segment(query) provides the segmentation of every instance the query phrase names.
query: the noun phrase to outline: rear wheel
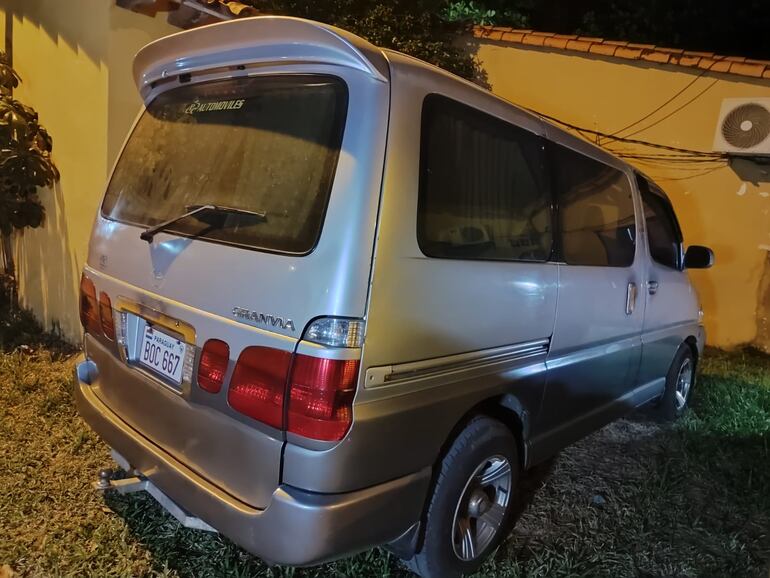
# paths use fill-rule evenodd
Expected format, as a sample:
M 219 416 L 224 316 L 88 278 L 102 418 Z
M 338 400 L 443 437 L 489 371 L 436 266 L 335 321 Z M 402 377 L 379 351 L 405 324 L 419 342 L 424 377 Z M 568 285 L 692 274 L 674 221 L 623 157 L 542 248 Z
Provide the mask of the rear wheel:
M 508 428 L 498 421 L 485 416 L 473 418 L 454 441 L 440 465 L 440 470 L 430 500 L 426 517 L 423 545 L 417 553 L 407 564 L 410 569 L 425 578 L 452 578 L 474 572 L 480 567 L 487 555 L 495 549 L 504 538 L 507 532 L 513 504 L 513 493 L 517 483 L 519 470 L 515 439 Z
M 688 406 L 695 379 L 695 359 L 691 349 L 687 344 L 683 344 L 677 352 L 667 375 L 665 390 L 658 406 L 658 413 L 664 420 L 674 420 L 682 416 Z

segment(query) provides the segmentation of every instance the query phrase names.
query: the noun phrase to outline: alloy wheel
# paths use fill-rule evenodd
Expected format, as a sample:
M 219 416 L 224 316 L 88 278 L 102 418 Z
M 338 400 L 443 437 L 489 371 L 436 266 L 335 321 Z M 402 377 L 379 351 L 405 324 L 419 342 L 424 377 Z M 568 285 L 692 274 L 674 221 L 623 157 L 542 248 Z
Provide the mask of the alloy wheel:
M 468 562 L 476 559 L 484 553 L 495 538 L 503 525 L 511 496 L 512 480 L 511 465 L 506 457 L 496 455 L 483 461 L 474 471 L 466 483 L 455 511 L 453 522 L 453 547 L 455 555 L 461 560 Z
M 687 402 L 693 379 L 693 364 L 691 359 L 686 358 L 680 367 L 677 377 L 675 395 L 676 410 L 679 411 L 683 410 Z

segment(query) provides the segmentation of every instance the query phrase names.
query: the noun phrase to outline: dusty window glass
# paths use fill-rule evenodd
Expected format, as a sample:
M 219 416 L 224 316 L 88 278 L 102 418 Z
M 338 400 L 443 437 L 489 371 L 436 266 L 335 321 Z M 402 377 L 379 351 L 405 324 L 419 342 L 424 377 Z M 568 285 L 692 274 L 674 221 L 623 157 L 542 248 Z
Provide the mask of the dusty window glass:
M 236 210 L 219 213 L 204 213 L 184 219 L 168 228 L 173 233 L 277 252 L 306 253 L 313 249 L 320 233 L 339 154 L 347 107 L 347 88 L 341 80 L 325 76 L 293 75 L 235 79 L 183 86 L 163 93 L 150 103 L 131 136 L 114 172 L 102 208 L 105 217 L 146 228 L 185 213 L 190 207 L 211 204 Z M 263 219 L 253 213 L 264 213 Z
M 566 263 L 572 265 L 627 267 L 633 264 L 635 253 L 636 230 L 633 197 L 630 181 L 623 172 L 562 146 L 553 145 L 553 169 L 555 184 L 557 190 L 559 223 L 563 257 Z
M 467 106 L 438 95 L 430 95 L 425 101 L 423 113 L 421 166 L 418 215 L 418 239 L 422 252 L 433 257 L 471 259 L 546 261 L 550 255 L 552 239 L 550 199 L 546 183 L 542 140 L 536 135 Z
M 640 190 L 643 204 L 650 254 L 653 260 L 667 267 L 674 269 L 681 269 L 682 236 L 673 209 L 663 194 L 659 192 L 656 186 L 637 174 L 637 180 Z

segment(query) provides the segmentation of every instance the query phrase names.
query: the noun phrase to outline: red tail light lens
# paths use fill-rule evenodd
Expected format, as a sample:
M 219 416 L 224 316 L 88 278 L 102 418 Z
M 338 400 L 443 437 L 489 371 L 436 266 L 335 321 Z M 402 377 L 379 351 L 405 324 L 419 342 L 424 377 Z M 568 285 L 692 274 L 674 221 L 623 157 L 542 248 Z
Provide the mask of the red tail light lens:
M 197 379 L 199 387 L 211 393 L 218 393 L 222 387 L 229 360 L 229 345 L 223 341 L 215 339 L 210 339 L 205 344 L 202 351 L 198 369 Z
M 338 441 L 344 437 L 352 423 L 352 405 L 359 368 L 359 360 L 337 360 L 318 358 L 298 354 L 295 358 L 291 379 L 288 419 L 288 431 L 308 438 L 325 441 Z
M 239 357 L 228 390 L 228 402 L 234 410 L 279 429 L 283 428 L 283 411 L 284 393 L 291 357 L 290 352 L 264 347 L 247 347 Z
M 102 333 L 99 311 L 99 305 L 97 304 L 95 284 L 89 278 L 84 275 L 81 277 L 80 290 L 80 317 L 81 323 L 85 331 L 92 334 L 97 335 Z
M 106 337 L 111 340 L 115 340 L 115 329 L 111 301 L 109 297 L 105 292 L 101 292 L 99 300 L 99 312 L 101 329 Z

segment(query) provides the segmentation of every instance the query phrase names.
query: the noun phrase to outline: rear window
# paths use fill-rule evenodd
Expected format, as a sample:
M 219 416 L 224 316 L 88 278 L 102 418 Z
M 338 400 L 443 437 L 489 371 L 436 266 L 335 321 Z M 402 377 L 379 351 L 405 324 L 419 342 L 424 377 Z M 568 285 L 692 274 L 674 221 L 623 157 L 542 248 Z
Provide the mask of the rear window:
M 302 254 L 312 251 L 320 234 L 338 160 L 347 109 L 347 87 L 340 79 L 326 76 L 290 75 L 236 79 L 183 86 L 162 94 L 152 101 L 136 126 L 117 165 L 102 206 L 104 217 L 144 227 L 153 226 L 178 216 L 197 206 L 211 204 L 231 210 L 188 217 L 168 227 L 168 232 L 269 251 Z

